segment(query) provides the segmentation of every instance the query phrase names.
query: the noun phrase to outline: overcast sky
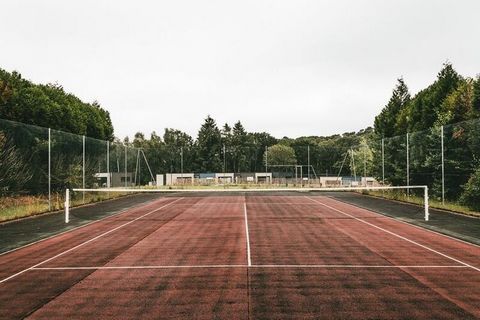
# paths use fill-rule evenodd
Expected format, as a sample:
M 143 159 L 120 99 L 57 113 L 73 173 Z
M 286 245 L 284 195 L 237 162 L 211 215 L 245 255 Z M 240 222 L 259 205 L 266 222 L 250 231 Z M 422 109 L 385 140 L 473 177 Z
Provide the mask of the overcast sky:
M 267 131 L 277 137 L 332 134 L 359 130 L 373 124 L 374 117 L 388 100 L 397 78 L 402 75 L 413 93 L 432 83 L 445 61 L 449 60 L 462 75 L 474 77 L 480 70 L 480 0 L 398 0 L 304 1 L 300 0 L 206 1 L 114 1 L 17 0 L 0 2 L 0 67 L 10 71 L 17 70 L 26 78 L 39 83 L 57 82 L 88 103 L 97 100 L 110 112 L 117 136 L 133 135 L 137 131 L 162 133 L 165 127 L 181 129 L 195 137 L 204 118 L 209 114 L 221 125 L 241 120 L 248 131 Z

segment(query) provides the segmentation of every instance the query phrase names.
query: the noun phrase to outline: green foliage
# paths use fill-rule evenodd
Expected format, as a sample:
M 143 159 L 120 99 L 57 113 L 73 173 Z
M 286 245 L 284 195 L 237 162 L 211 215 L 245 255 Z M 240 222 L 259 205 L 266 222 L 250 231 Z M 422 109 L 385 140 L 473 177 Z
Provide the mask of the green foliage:
M 436 123 L 438 118 L 441 114 L 439 112 L 442 104 L 448 96 L 458 88 L 462 81 L 462 77 L 456 72 L 450 63 L 445 63 L 443 69 L 438 73 L 437 80 L 431 85 L 414 96 L 402 110 L 396 120 L 396 130 L 393 132 L 398 135 L 410 132 L 421 131 L 432 127 Z M 382 132 L 376 132 L 379 134 Z
M 460 199 L 461 203 L 466 205 L 475 210 L 480 210 L 480 165 L 471 176 L 468 181 L 463 188 L 463 192 Z
M 25 185 L 31 180 L 32 176 L 28 160 L 14 145 L 13 141 L 9 140 L 5 135 L 0 133 L 0 195 L 9 193 L 20 190 L 24 190 Z
M 474 89 L 473 108 L 474 117 L 476 118 L 480 117 L 480 75 L 478 75 L 473 85 Z
M 268 147 L 264 155 L 264 160 L 266 164 L 270 166 L 281 165 L 295 165 L 297 162 L 294 149 L 292 147 L 282 144 L 278 144 Z
M 374 125 L 375 130 L 379 136 L 385 137 L 389 137 L 394 135 L 397 130 L 396 126 L 397 120 L 404 109 L 410 101 L 410 94 L 408 88 L 403 79 L 404 78 L 399 78 L 396 88 L 393 91 L 392 96 L 389 101 L 387 105 L 383 108 L 382 112 L 375 118 Z
M 204 123 L 201 127 L 198 134 L 196 147 L 197 149 L 197 165 L 201 172 L 217 172 L 221 171 L 222 165 L 221 159 L 222 147 L 222 142 L 220 130 L 218 128 L 214 119 L 209 116 L 207 116 Z
M 477 119 L 480 115 L 480 90 L 479 77 L 475 80 L 463 77 L 458 74 L 450 63 L 446 63 L 438 74 L 435 82 L 419 92 L 404 105 L 400 109 L 399 104 L 392 105 L 392 101 L 398 101 L 397 97 L 398 84 L 389 103 L 375 119 L 375 130 L 376 138 L 372 141 L 374 162 L 378 165 L 374 171 L 377 178 L 381 178 L 381 168 L 377 167 L 381 160 L 381 144 L 377 142 L 385 135 L 385 174 L 386 182 L 396 185 L 412 184 L 427 185 L 431 188 L 433 198 L 439 199 L 442 194 L 442 181 L 441 126 L 444 126 L 444 135 L 445 159 L 444 163 L 445 175 L 444 183 L 446 199 L 455 201 L 459 199 L 462 192 L 462 186 L 467 183 L 475 170 L 474 165 L 480 157 L 480 123 Z M 409 131 L 409 180 L 407 182 L 406 135 Z M 464 198 L 465 203 L 472 198 Z
M 104 140 L 113 140 L 113 128 L 110 117 L 108 112 L 102 108 L 98 102 L 89 103 L 85 103 L 73 95 L 65 92 L 62 86 L 56 84 L 38 85 L 22 78 L 20 74 L 16 72 L 9 73 L 4 70 L 0 69 L 0 118 L 55 129 Z

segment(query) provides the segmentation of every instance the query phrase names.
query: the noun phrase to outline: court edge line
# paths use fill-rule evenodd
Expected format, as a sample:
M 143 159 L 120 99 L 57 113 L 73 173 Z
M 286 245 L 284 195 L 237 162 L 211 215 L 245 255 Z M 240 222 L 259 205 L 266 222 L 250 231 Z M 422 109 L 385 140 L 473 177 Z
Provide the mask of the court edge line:
M 160 200 L 168 199 L 170 198 L 162 198 L 160 199 L 155 199 L 142 204 L 135 205 L 129 208 L 124 209 L 118 212 L 94 221 L 89 222 L 85 224 L 69 229 L 35 241 L 13 249 L 0 253 L 0 256 L 8 254 L 33 245 L 53 238 L 79 229 L 105 220 L 125 213 L 129 210 L 133 210 L 138 209 L 142 207 L 151 205 L 155 202 L 166 202 Z
M 252 265 L 251 258 L 250 239 L 249 234 L 248 220 L 247 213 L 247 209 L 246 200 L 244 203 L 244 212 L 245 226 L 246 236 L 247 254 L 247 260 L 249 268 Z
M 462 243 L 480 248 L 480 245 L 448 235 L 425 227 L 420 226 L 404 220 L 396 219 L 389 215 L 383 214 L 375 210 L 367 208 L 367 207 L 359 205 L 354 205 L 341 199 L 330 196 L 326 196 L 326 197 L 339 202 L 343 203 L 352 207 L 360 208 L 370 212 L 376 213 L 377 215 L 411 226 L 421 230 L 426 231 L 445 237 Z M 453 214 L 462 215 L 460 214 L 452 212 Z M 436 210 L 440 210 L 435 208 L 434 208 Z M 444 211 L 447 212 L 449 211 Z
M 30 267 L 1 280 L 0 281 L 2 283 L 7 281 L 43 264 L 48 262 L 61 256 L 74 250 L 87 244 L 100 238 L 113 232 L 130 224 L 151 214 L 158 211 L 163 209 L 173 203 L 183 199 L 183 197 L 175 200 L 156 209 L 148 212 L 134 219 L 114 228 L 94 237 L 75 246 L 56 255 L 38 263 Z
M 60 267 L 35 267 L 30 270 L 107 270 L 152 269 L 176 269 L 199 268 L 363 268 L 367 269 L 374 268 L 380 269 L 384 268 L 388 269 L 403 268 L 415 268 L 422 269 L 437 268 L 469 268 L 468 266 L 460 265 L 324 265 L 321 264 L 317 265 L 157 265 L 135 266 L 102 266 L 94 267 L 96 266 Z
M 480 272 L 480 268 L 471 265 L 460 260 L 447 255 L 429 247 L 407 238 L 388 230 L 371 223 L 359 218 L 349 214 L 343 211 L 330 206 L 317 200 L 304 196 L 308 199 L 321 205 L 343 214 L 363 223 L 369 225 L 382 231 L 389 234 L 416 245 L 425 249 L 432 252 L 456 262 L 473 269 Z M 371 212 L 377 214 L 379 213 Z

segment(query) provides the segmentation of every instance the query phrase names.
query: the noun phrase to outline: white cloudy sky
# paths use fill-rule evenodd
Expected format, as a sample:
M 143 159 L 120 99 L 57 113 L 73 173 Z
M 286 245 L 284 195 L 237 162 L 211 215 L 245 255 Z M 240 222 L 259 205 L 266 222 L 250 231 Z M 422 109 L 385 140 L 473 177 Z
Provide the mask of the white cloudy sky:
M 286 136 L 323 135 L 358 130 L 370 125 L 388 99 L 397 77 L 404 76 L 412 92 L 416 92 L 432 82 L 445 61 L 450 60 L 461 74 L 474 77 L 480 70 L 480 25 L 478 21 L 480 1 L 476 0 L 339 0 L 293 1 L 275 0 L 209 1 L 187 0 L 164 1 L 48 0 L 1 0 L 0 5 L 0 67 L 9 71 L 18 70 L 25 77 L 36 82 L 59 82 L 68 91 L 87 101 L 98 100 L 111 114 L 117 136 L 132 135 L 136 132 L 162 132 L 165 127 L 177 128 L 194 135 L 208 113 L 220 124 L 241 120 L 248 131 L 267 131 L 278 137 Z

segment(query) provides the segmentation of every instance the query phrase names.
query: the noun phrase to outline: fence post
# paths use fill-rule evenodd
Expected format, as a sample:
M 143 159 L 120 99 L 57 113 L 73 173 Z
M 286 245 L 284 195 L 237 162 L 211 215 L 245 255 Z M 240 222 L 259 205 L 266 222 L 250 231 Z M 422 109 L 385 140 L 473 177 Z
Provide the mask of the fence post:
M 182 184 L 184 184 L 183 175 L 183 147 L 182 145 L 180 154 L 181 158 L 181 174 Z
M 406 179 L 407 187 L 410 186 L 410 182 L 409 165 L 410 165 L 409 160 L 409 134 L 407 131 L 406 138 L 406 164 L 407 168 L 406 169 Z M 407 188 L 407 197 L 409 197 L 409 188 Z
M 384 143 L 384 138 L 382 138 L 381 146 L 382 154 L 382 185 L 385 185 L 385 160 Z
M 127 175 L 128 173 L 127 168 L 128 164 L 127 159 L 127 146 L 125 143 L 125 166 L 124 170 L 125 176 L 125 188 L 129 187 L 128 186 L 127 181 Z
M 83 134 L 82 138 L 83 152 L 83 157 L 82 174 L 82 188 L 85 189 L 85 160 L 86 156 L 85 151 L 85 137 Z M 83 203 L 85 203 L 85 191 L 82 192 Z
M 307 161 L 308 169 L 307 173 L 308 181 L 308 186 L 310 186 L 310 148 L 308 144 L 307 149 L 307 154 L 308 158 Z
M 367 152 L 366 148 L 367 148 L 365 145 L 364 149 L 364 153 L 363 151 L 364 157 L 364 182 L 366 188 L 367 185 L 367 157 L 366 152 Z
M 49 211 L 51 211 L 51 128 L 48 128 L 48 201 Z
M 110 144 L 108 140 L 107 142 L 107 156 L 106 161 L 107 161 L 106 165 L 107 175 L 107 188 L 110 188 L 110 171 L 109 160 L 110 162 L 109 148 Z
M 442 124 L 441 129 L 441 161 L 442 179 L 442 205 L 444 205 L 445 197 L 445 176 L 444 157 L 444 127 Z
M 265 179 L 266 184 L 268 181 L 268 148 L 269 147 L 265 146 L 265 175 L 266 173 Z

